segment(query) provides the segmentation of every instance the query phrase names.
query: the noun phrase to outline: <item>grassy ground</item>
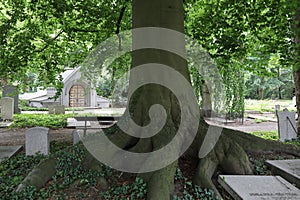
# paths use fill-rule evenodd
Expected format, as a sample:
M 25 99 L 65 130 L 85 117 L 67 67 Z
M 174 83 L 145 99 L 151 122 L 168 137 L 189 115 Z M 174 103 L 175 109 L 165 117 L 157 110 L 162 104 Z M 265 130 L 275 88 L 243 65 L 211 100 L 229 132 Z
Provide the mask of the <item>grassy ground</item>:
M 289 109 L 289 111 L 296 111 L 296 109 L 292 100 L 256 100 L 246 99 L 245 102 L 245 110 L 255 111 L 262 112 L 275 112 L 275 105 L 280 105 L 282 111 L 285 108 Z

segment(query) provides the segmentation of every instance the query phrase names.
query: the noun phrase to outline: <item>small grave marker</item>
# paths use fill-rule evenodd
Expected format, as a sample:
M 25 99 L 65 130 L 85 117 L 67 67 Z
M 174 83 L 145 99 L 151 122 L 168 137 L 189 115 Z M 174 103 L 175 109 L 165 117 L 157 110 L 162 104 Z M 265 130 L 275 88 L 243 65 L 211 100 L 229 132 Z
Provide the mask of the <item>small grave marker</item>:
M 296 96 L 293 96 L 292 101 L 292 105 L 295 106 L 296 104 Z
M 300 190 L 286 180 L 279 176 L 265 176 L 241 175 L 243 176 L 235 175 L 219 175 L 218 181 L 227 192 L 236 200 L 264 200 L 262 199 L 271 200 L 276 200 L 280 199 L 289 200 L 293 200 L 300 199 Z
M 18 91 L 16 87 L 17 86 L 8 85 L 3 87 L 2 97 L 12 97 L 14 100 L 14 112 L 15 114 L 20 113 L 20 109 L 18 108 L 19 100 L 19 96 Z
M 271 169 L 273 173 L 273 174 L 280 175 L 291 183 L 295 184 L 299 189 L 300 187 L 300 159 L 294 159 L 290 160 L 267 160 L 266 163 Z
M 275 113 L 278 114 L 276 113 L 280 111 L 280 105 L 275 105 Z
M 9 97 L 5 97 L 1 99 L 1 118 L 5 120 L 11 120 L 13 119 L 14 107 L 14 99 Z
M 284 141 L 293 139 L 297 138 L 296 123 L 295 117 L 295 113 L 293 112 L 289 112 L 289 110 L 285 108 L 282 113 L 278 111 L 276 114 L 277 114 L 278 122 L 278 127 L 279 139 L 280 141 Z
M 42 154 L 47 155 L 49 154 L 50 148 L 49 132 L 49 128 L 39 127 L 29 128 L 25 133 L 25 140 L 26 138 L 25 145 L 26 154 L 27 156 L 32 155 L 34 155 L 39 152 Z
M 78 130 L 74 130 L 73 133 L 73 145 L 78 144 L 76 143 L 80 142 L 81 138 L 80 137 L 80 131 Z

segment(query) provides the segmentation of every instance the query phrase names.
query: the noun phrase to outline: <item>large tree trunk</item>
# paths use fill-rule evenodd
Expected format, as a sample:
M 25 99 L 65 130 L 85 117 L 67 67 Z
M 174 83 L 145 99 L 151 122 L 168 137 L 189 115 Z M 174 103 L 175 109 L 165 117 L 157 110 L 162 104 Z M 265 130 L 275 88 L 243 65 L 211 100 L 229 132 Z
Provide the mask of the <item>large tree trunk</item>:
M 154 69 L 160 64 L 167 66 L 176 71 L 190 84 L 189 74 L 186 61 L 183 57 L 167 51 L 152 48 L 140 49 L 140 47 L 153 43 L 165 45 L 165 40 L 174 47 L 178 48 L 182 53 L 184 50 L 184 37 L 172 41 L 173 36 L 169 38 L 163 37 L 156 37 L 156 41 L 151 41 L 152 36 L 144 32 L 138 32 L 133 31 L 133 40 L 132 68 L 130 76 L 129 94 L 133 93 L 126 111 L 131 115 L 124 115 L 119 121 L 127 121 L 129 116 L 141 129 L 153 123 L 152 120 L 161 119 L 161 115 L 166 116 L 165 124 L 161 130 L 154 136 L 147 138 L 140 138 L 145 135 L 137 135 L 139 129 L 135 129 L 135 138 L 130 132 L 125 133 L 115 125 L 107 131 L 113 133 L 108 135 L 109 139 L 117 146 L 127 151 L 138 153 L 145 153 L 158 151 L 174 140 L 181 125 L 182 117 L 185 112 L 193 113 L 193 110 L 182 110 L 178 97 L 169 88 L 161 86 L 157 84 L 148 84 L 141 87 L 135 91 L 136 84 L 149 77 L 155 80 L 159 77 L 162 79 L 170 79 L 171 74 L 165 73 L 157 74 Z M 298 155 L 298 149 L 291 146 L 285 146 L 278 142 L 267 141 L 241 132 L 208 125 L 203 118 L 198 118 L 195 114 L 196 122 L 191 118 L 184 120 L 191 121 L 191 128 L 196 124 L 196 131 L 195 138 L 184 155 L 188 158 L 195 159 L 199 162 L 197 171 L 194 178 L 194 183 L 207 188 L 213 188 L 218 195 L 218 191 L 211 179 L 216 169 L 220 166 L 224 172 L 235 174 L 252 174 L 252 169 L 246 151 L 265 150 L 284 150 L 287 152 Z M 167 28 L 182 33 L 184 32 L 183 20 L 184 22 L 183 4 L 182 0 L 133 0 L 133 28 L 154 27 Z M 166 166 L 147 173 L 140 174 L 147 183 L 148 190 L 147 199 L 160 200 L 170 199 L 174 185 L 174 177 L 177 164 L 176 158 Z M 180 155 L 179 151 L 184 147 L 181 142 L 168 149 L 170 155 Z M 97 166 L 97 161 L 87 154 L 86 163 L 87 168 Z M 141 162 L 140 168 L 143 169 L 143 164 L 156 166 L 161 160 L 168 160 L 167 157 L 161 156 L 157 162 L 148 163 L 145 157 L 145 162 Z M 164 109 L 164 112 L 154 112 L 154 117 L 151 109 L 157 104 L 161 105 Z M 141 65 L 147 68 L 144 71 L 147 76 L 140 76 L 136 71 Z M 46 160 L 42 165 L 38 166 L 36 172 L 41 172 L 48 167 Z M 120 163 L 121 158 L 117 151 L 110 159 Z M 192 131 L 189 126 L 186 126 L 183 132 L 187 133 L 188 137 Z M 49 174 L 45 175 L 44 183 L 54 174 L 50 170 Z M 110 153 L 108 148 L 99 153 L 106 154 Z M 49 159 L 50 168 L 56 163 Z M 181 91 L 180 95 L 184 96 L 189 91 Z M 183 142 L 190 138 L 182 138 Z M 37 173 L 33 173 L 34 177 L 38 177 Z M 24 180 L 32 180 L 29 176 Z M 186 99 L 186 104 L 189 104 L 189 99 Z M 40 186 L 43 181 L 38 181 Z M 197 104 L 195 109 L 199 111 Z M 25 187 L 21 185 L 20 190 Z M 132 130 L 130 126 L 127 130 Z M 129 162 L 124 164 L 133 164 Z
M 156 84 L 151 84 L 143 87 L 132 97 L 129 106 L 134 121 L 141 126 L 145 126 L 150 123 L 148 115 L 151 106 L 157 104 L 161 105 L 165 109 L 167 116 L 166 124 L 162 130 L 148 141 L 152 146 L 152 151 L 155 151 L 168 144 L 176 134 L 180 117 L 180 109 L 176 98 L 169 89 Z M 156 27 L 169 29 L 183 33 L 184 31 L 184 22 L 183 4 L 182 0 L 147 0 L 141 1 L 137 0 L 133 0 L 132 12 L 133 16 L 133 29 L 147 27 Z M 177 55 L 158 49 L 139 49 L 149 43 L 157 44 L 158 43 L 167 46 L 164 35 L 152 38 L 145 35 L 141 32 L 133 32 L 133 49 L 138 49 L 133 52 L 132 63 L 132 68 L 140 66 L 144 64 L 155 63 L 164 65 L 172 68 L 177 71 L 190 82 L 188 69 L 186 60 Z M 169 199 L 173 189 L 174 175 L 177 165 L 177 161 L 168 166 L 155 172 L 149 173 L 143 176 L 146 180 L 148 184 L 148 199 Z M 180 48 L 184 48 L 184 36 L 181 41 L 170 40 L 168 41 L 176 45 Z M 130 92 L 132 84 L 139 81 L 137 76 L 131 72 L 131 76 L 129 90 Z M 157 79 L 157 74 L 150 69 L 150 73 L 145 75 L 153 80 Z M 166 73 L 162 75 L 162 79 L 168 79 L 170 75 Z M 149 68 L 155 67 L 154 64 L 146 66 Z M 155 42 L 150 40 L 155 38 Z M 176 152 L 176 149 L 171 150 Z

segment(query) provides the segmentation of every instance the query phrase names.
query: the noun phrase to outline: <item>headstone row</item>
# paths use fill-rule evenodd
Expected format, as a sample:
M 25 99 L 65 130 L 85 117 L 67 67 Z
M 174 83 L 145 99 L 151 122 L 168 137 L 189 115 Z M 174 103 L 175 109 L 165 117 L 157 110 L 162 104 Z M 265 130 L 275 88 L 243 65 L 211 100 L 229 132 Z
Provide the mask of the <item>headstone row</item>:
M 35 155 L 36 153 L 40 153 L 46 155 L 48 155 L 50 152 L 50 145 L 49 132 L 49 128 L 39 127 L 35 127 L 27 130 L 26 129 L 25 136 L 25 146 L 26 156 Z M 81 140 L 80 135 L 81 132 L 78 130 L 74 130 L 73 133 L 73 144 L 75 144 L 79 142 Z

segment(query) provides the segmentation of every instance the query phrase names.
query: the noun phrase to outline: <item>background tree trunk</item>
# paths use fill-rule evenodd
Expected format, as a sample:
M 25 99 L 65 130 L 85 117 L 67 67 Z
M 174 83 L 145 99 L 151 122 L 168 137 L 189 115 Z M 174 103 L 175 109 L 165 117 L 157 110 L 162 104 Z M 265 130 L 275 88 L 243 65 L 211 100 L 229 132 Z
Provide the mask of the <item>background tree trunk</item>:
M 297 124 L 298 138 L 300 135 L 300 122 L 299 118 L 300 114 L 300 7 L 298 7 L 297 11 L 296 9 L 295 24 L 294 28 L 295 34 L 295 43 L 296 47 L 295 52 L 295 57 L 294 76 L 295 89 L 296 103 L 298 117 Z M 298 6 L 300 6 L 300 0 L 298 0 Z
M 204 117 L 212 117 L 212 102 L 211 97 L 210 90 L 207 84 L 206 85 L 204 80 L 202 80 L 202 87 L 201 85 L 202 89 L 202 112 Z

